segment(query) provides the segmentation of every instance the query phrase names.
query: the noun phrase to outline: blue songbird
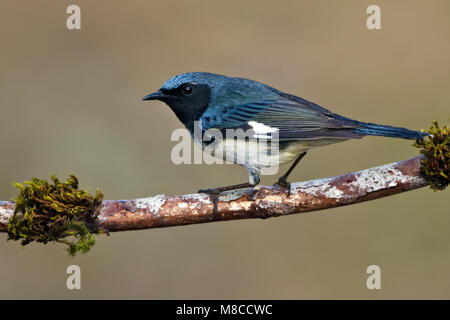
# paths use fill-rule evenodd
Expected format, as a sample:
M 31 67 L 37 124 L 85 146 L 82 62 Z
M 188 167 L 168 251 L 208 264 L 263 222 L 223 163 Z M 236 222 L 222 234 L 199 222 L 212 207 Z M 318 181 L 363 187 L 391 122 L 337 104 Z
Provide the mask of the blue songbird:
M 350 139 L 358 139 L 368 135 L 410 139 L 422 139 L 427 133 L 389 126 L 362 122 L 341 116 L 305 99 L 285 93 L 267 85 L 247 79 L 202 72 L 193 72 L 177 75 L 166 81 L 160 90 L 146 96 L 142 100 L 159 100 L 165 102 L 190 132 L 192 137 L 205 149 L 213 141 L 216 153 L 219 148 L 222 156 L 228 161 L 242 165 L 249 171 L 249 182 L 231 186 L 201 190 L 201 192 L 216 194 L 226 190 L 254 186 L 259 183 L 262 169 L 294 161 L 286 173 L 279 178 L 277 184 L 285 187 L 289 186 L 287 178 L 297 164 L 310 148 L 344 141 Z M 230 129 L 250 131 L 253 139 L 244 139 L 240 141 L 246 150 L 257 150 L 263 139 L 266 147 L 257 152 L 267 152 L 272 139 L 277 138 L 277 153 L 272 153 L 267 157 L 245 156 L 237 149 L 235 141 L 230 142 L 225 133 L 222 141 L 198 138 L 194 133 L 197 129 L 204 133 L 214 128 L 222 133 Z

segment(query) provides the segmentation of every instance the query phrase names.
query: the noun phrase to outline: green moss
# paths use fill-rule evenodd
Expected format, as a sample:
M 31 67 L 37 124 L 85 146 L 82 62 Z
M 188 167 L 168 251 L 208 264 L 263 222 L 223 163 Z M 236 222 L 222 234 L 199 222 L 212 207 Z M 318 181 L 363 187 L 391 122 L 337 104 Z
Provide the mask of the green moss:
M 96 242 L 92 234 L 100 232 L 96 222 L 99 207 L 103 198 L 102 192 L 97 190 L 95 196 L 90 195 L 87 191 L 78 189 L 78 180 L 73 174 L 64 182 L 60 182 L 55 176 L 51 176 L 51 182 L 35 178 L 22 184 L 18 183 L 14 184 L 20 191 L 16 199 L 16 205 L 14 215 L 10 218 L 8 226 L 8 240 L 21 240 L 22 246 L 34 241 L 44 243 L 55 241 L 68 245 L 68 252 L 72 257 L 78 252 L 87 253 Z
M 421 149 L 420 153 L 424 155 L 426 159 L 422 160 L 421 173 L 427 178 L 430 183 L 430 187 L 434 190 L 444 190 L 449 185 L 450 169 L 450 143 L 449 128 L 446 126 L 440 128 L 437 122 L 433 122 L 433 124 L 427 132 L 431 134 L 431 136 L 427 136 L 422 140 L 417 140 L 414 146 Z

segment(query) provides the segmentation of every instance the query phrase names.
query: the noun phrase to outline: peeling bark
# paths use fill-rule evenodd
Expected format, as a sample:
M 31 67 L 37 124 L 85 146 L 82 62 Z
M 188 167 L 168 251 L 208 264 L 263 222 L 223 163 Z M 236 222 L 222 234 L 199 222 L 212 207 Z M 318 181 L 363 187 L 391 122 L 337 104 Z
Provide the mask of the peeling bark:
M 427 186 L 429 182 L 421 176 L 419 171 L 420 167 L 421 155 L 410 159 L 339 176 L 296 183 L 292 183 L 289 197 L 287 191 L 282 188 L 274 186 L 261 186 L 253 188 L 224 192 L 219 198 L 217 214 L 214 216 L 211 196 L 206 194 L 194 194 L 178 196 L 171 196 L 159 195 L 153 197 L 128 200 L 109 200 L 103 201 L 98 218 L 99 227 L 110 232 L 175 226 L 217 221 L 253 218 L 266 218 L 325 209 L 371 200 Z M 9 218 L 14 214 L 14 202 L 0 201 L 0 232 L 6 232 Z

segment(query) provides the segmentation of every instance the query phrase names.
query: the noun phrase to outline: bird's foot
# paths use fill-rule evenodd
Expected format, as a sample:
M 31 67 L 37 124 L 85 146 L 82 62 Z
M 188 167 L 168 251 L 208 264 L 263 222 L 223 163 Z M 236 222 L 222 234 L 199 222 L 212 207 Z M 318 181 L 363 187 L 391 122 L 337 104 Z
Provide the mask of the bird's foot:
M 278 186 L 285 189 L 287 192 L 287 197 L 289 197 L 290 196 L 291 184 L 290 182 L 286 181 L 286 179 L 282 177 L 280 177 L 278 181 L 274 184 L 274 186 Z
M 215 194 L 216 194 L 220 193 L 222 188 L 209 188 L 205 189 L 202 189 L 198 190 L 198 193 Z
M 209 188 L 207 189 L 202 189 L 198 190 L 198 193 L 203 193 L 211 195 L 212 200 L 213 204 L 213 220 L 216 220 L 217 215 L 218 201 L 221 191 L 222 191 L 221 188 Z
M 255 185 L 253 185 L 249 183 L 243 183 L 241 184 L 233 185 L 229 186 L 213 188 L 199 190 L 198 193 L 204 193 L 209 194 L 212 196 L 212 200 L 214 205 L 214 210 L 213 215 L 215 221 L 216 219 L 217 209 L 218 205 L 218 201 L 219 197 L 222 192 L 232 190 L 251 187 Z

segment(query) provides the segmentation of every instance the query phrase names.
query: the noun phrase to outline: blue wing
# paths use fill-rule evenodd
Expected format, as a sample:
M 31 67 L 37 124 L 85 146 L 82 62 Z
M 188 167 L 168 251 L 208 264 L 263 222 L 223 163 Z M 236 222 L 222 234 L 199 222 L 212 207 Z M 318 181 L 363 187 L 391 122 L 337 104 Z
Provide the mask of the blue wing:
M 339 116 L 311 102 L 298 97 L 282 93 L 274 99 L 266 100 L 239 105 L 229 106 L 223 106 L 219 108 L 207 109 L 201 117 L 202 127 L 206 130 L 212 128 L 223 129 L 232 128 L 236 129 L 238 128 L 247 129 L 251 128 L 250 124 L 255 122 L 278 131 L 280 141 L 287 140 L 296 140 L 330 138 L 342 139 L 359 138 L 363 136 L 351 131 L 359 125 L 357 121 Z
M 203 129 L 218 128 L 222 129 L 229 128 L 240 127 L 244 125 L 249 121 L 252 121 L 253 118 L 271 106 L 272 101 L 261 101 L 263 102 L 250 103 L 242 105 L 224 106 L 219 108 L 215 108 L 207 109 L 203 114 L 201 118 Z

